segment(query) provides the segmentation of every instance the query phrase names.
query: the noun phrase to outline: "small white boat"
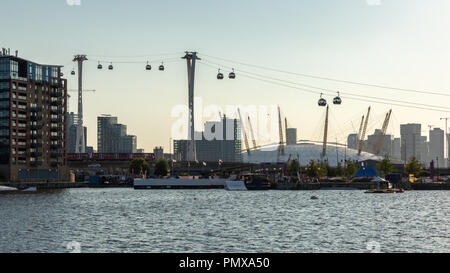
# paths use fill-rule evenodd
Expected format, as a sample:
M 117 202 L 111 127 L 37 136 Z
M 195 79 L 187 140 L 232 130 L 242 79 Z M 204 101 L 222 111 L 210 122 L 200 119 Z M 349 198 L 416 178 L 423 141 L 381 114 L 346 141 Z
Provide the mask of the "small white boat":
M 186 178 L 180 177 L 182 178 L 172 178 L 150 179 L 134 179 L 134 189 L 217 189 L 224 188 L 226 179 L 215 178 L 203 179 L 198 179 Z
M 18 189 L 13 187 L 1 186 L 0 187 L 0 192 L 10 192 L 17 191 Z
M 225 189 L 229 191 L 246 191 L 248 190 L 244 182 L 242 181 L 226 181 L 225 184 Z
M 37 187 L 29 187 L 27 188 L 22 190 L 22 192 L 36 192 L 37 191 Z

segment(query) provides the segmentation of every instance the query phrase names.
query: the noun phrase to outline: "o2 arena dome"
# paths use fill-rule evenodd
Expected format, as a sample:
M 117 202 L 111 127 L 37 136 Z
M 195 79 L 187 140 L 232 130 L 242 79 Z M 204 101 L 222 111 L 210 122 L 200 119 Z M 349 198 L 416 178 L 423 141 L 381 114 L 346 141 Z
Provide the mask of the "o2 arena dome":
M 285 152 L 285 156 L 281 155 L 278 161 L 278 144 L 268 145 L 251 151 L 249 156 L 245 150 L 243 153 L 243 163 L 268 163 L 287 162 L 290 156 L 292 160 L 299 158 L 302 166 L 307 165 L 311 160 L 318 161 L 322 161 L 322 155 L 323 147 L 324 146 L 312 143 L 299 143 L 297 144 L 284 146 Z M 334 146 L 331 144 L 327 146 L 327 153 L 323 160 L 328 162 L 329 166 L 337 166 L 337 162 L 342 162 L 342 164 L 347 160 L 355 161 L 378 160 L 382 160 L 382 157 L 365 152 L 362 152 L 360 156 L 356 150 L 340 146 Z

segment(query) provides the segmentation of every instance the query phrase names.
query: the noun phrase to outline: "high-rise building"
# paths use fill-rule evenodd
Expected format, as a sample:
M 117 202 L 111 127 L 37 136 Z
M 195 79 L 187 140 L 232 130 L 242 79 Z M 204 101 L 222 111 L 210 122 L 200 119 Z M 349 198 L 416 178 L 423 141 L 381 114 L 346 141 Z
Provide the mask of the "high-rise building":
M 439 128 L 435 128 L 429 132 L 429 140 L 430 138 L 429 145 L 429 159 L 435 161 L 435 166 L 437 167 L 436 163 L 437 165 L 438 163 L 440 168 L 445 166 L 446 164 L 444 157 L 445 159 L 445 148 L 444 143 L 445 145 L 445 139 L 444 141 L 445 135 L 444 130 L 443 130 Z
M 66 165 L 66 120 L 65 116 L 67 105 L 67 80 L 62 78 L 61 66 L 55 65 L 42 65 L 16 56 L 12 56 L 4 51 L 0 55 L 0 179 L 13 182 L 50 181 L 68 181 L 68 169 Z
M 400 130 L 401 128 L 401 159 L 405 162 L 409 161 L 410 158 L 414 156 L 421 162 L 425 164 L 427 160 L 426 155 L 426 137 L 421 137 L 421 124 L 402 124 Z
M 376 150 L 381 133 L 382 135 L 382 130 L 376 129 L 373 135 L 368 135 L 368 138 L 364 146 L 365 151 L 370 152 L 368 153 L 376 154 Z M 381 146 L 379 154 L 381 156 L 386 156 L 391 157 L 392 155 L 392 148 L 393 136 L 391 135 L 385 135 L 382 140 Z
M 67 140 L 67 152 L 70 153 L 75 153 L 76 151 L 76 136 L 78 120 L 78 115 L 72 112 L 68 112 L 66 115 L 66 119 L 67 127 L 66 125 L 67 131 L 66 130 Z M 87 127 L 83 126 L 84 132 L 84 142 L 87 146 Z
M 118 119 L 109 115 L 103 115 L 98 117 L 97 124 L 98 128 L 97 129 L 97 142 L 97 149 L 99 153 L 115 153 L 119 152 L 128 153 L 135 153 L 137 149 L 137 137 L 133 135 L 127 135 L 127 126 L 122 124 L 118 124 Z
M 295 128 L 288 128 L 287 131 L 287 145 L 296 145 L 297 143 L 297 129 Z
M 447 156 L 447 168 L 450 168 L 450 134 L 447 134 L 447 151 L 448 149 Z M 450 128 L 449 129 L 450 131 Z
M 392 153 L 392 158 L 400 160 L 401 158 L 401 138 L 394 138 L 393 142 Z
M 348 148 L 353 149 L 357 149 L 358 138 L 357 134 L 350 134 L 347 139 L 347 144 Z
M 218 122 L 207 122 L 205 125 L 205 131 L 202 133 L 196 133 L 196 135 L 201 135 L 203 139 L 195 141 L 197 160 L 199 161 L 214 162 L 221 160 L 224 162 L 242 162 L 241 128 L 239 120 L 235 119 L 228 119 L 224 118 Z M 175 159 L 183 161 L 187 160 L 187 140 L 174 140 L 174 153 Z

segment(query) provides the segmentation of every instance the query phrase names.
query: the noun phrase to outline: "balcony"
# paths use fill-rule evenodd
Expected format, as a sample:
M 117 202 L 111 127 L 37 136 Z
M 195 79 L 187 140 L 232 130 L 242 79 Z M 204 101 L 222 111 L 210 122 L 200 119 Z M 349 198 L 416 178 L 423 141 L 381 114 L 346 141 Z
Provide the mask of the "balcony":
M 30 117 L 31 122 L 32 121 L 41 121 L 42 120 L 42 116 L 32 115 Z
M 62 123 L 63 122 L 62 118 L 52 118 L 51 121 L 51 123 Z
M 42 147 L 42 143 L 30 143 L 30 147 L 33 148 L 41 148 Z
M 63 113 L 62 109 L 56 109 L 58 110 L 52 109 L 51 112 L 52 115 L 59 115 L 63 114 Z
M 33 167 L 42 166 L 43 162 L 41 161 L 30 161 L 30 164 L 29 165 Z
M 42 156 L 42 152 L 31 152 L 29 153 L 30 157 L 35 157 L 33 158 L 41 157 Z
M 62 106 L 62 101 L 60 100 L 55 100 L 57 101 L 52 101 L 51 104 L 53 106 Z
M 61 149 L 62 148 L 62 144 L 53 144 L 49 146 L 51 147 L 49 148 L 54 149 Z
M 30 106 L 30 111 L 35 113 L 40 112 L 43 110 L 42 106 L 32 106 L 31 108 Z
M 43 126 L 41 125 L 30 125 L 30 130 L 41 130 Z
M 52 127 L 50 128 L 51 132 L 62 132 L 62 127 L 58 126 L 59 127 Z
M 50 157 L 53 158 L 60 158 L 64 156 L 64 154 L 60 152 L 51 152 Z
M 36 133 L 31 133 L 30 136 L 31 139 L 41 139 L 42 138 L 42 134 Z
M 51 141 L 56 141 L 61 139 L 61 135 L 51 135 L 50 138 Z
M 61 91 L 51 91 L 50 94 L 51 97 L 63 97 L 63 92 Z

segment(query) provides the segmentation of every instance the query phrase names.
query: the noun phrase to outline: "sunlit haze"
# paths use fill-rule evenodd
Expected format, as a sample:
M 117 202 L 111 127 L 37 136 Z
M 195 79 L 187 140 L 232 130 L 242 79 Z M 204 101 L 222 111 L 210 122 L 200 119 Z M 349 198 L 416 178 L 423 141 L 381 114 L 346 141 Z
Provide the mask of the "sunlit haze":
M 317 106 L 318 95 L 238 75 L 240 70 L 330 90 L 340 90 L 344 104 L 338 107 L 331 106 L 330 139 L 345 143 L 348 134 L 356 131 L 362 116 L 370 105 L 374 113 L 368 133 L 382 126 L 385 113 L 392 108 L 393 118 L 388 131 L 399 137 L 401 123 L 422 123 L 422 135 L 427 135 L 428 124 L 444 129 L 443 117 L 450 116 L 450 108 L 434 111 L 386 104 L 370 102 L 364 98 L 352 99 L 346 98 L 346 94 L 361 95 L 422 104 L 449 107 L 450 97 L 348 84 L 298 76 L 241 65 L 238 62 L 281 70 L 342 80 L 446 94 L 450 94 L 449 64 L 450 60 L 450 2 L 446 0 L 385 0 L 377 1 L 355 0 L 340 1 L 320 0 L 311 1 L 287 0 L 280 1 L 246 0 L 213 1 L 209 0 L 179 1 L 127 1 L 81 0 L 81 5 L 68 5 L 65 0 L 3 0 L 1 5 L 3 25 L 0 46 L 19 51 L 19 56 L 41 63 L 65 65 L 64 72 L 70 89 L 77 89 L 77 78 L 69 73 L 77 66 L 72 62 L 74 54 L 86 54 L 89 60 L 85 63 L 84 88 L 97 91 L 84 93 L 84 122 L 88 129 L 88 145 L 97 147 L 97 115 L 106 114 L 117 116 L 120 122 L 127 125 L 129 134 L 137 135 L 138 147 L 150 152 L 155 145 L 169 149 L 171 126 L 175 119 L 170 116 L 173 106 L 188 103 L 186 62 L 181 59 L 185 50 L 197 51 L 203 61 L 197 65 L 195 95 L 201 97 L 205 105 L 279 105 L 290 126 L 299 129 L 299 139 L 319 140 L 325 110 Z M 226 74 L 231 66 L 236 68 L 236 81 L 225 80 L 220 82 L 216 79 L 217 69 L 222 68 Z M 115 66 L 113 71 L 95 69 L 100 59 L 105 67 L 111 60 Z M 69 111 L 77 112 L 76 93 L 71 93 Z M 156 70 L 161 58 L 166 59 L 166 72 Z M 154 68 L 147 72 L 144 68 L 148 60 Z M 20 21 L 15 12 L 3 12 L 10 10 L 21 10 Z M 218 57 L 236 62 L 232 63 L 207 56 Z M 332 101 L 333 95 L 325 95 L 326 100 Z M 43 16 L 51 10 L 53 16 Z

